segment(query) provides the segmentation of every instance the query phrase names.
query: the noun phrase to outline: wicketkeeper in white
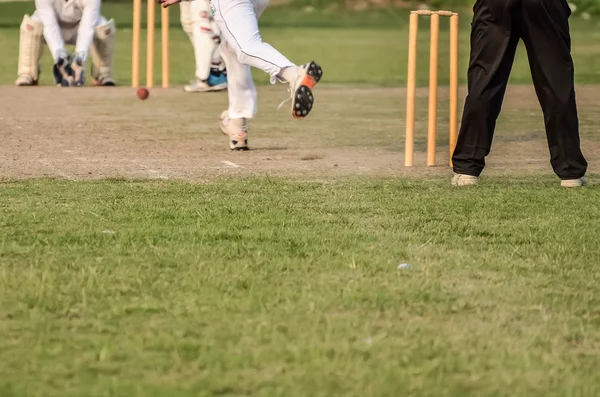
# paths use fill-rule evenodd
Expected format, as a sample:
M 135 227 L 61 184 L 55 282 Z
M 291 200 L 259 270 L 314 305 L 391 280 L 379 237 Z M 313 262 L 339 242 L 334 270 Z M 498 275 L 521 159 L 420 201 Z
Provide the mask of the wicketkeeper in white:
M 221 114 L 221 131 L 229 137 L 231 150 L 248 150 L 248 135 L 247 120 L 255 116 L 257 108 L 256 90 L 251 73 L 251 65 L 269 74 L 273 84 L 277 81 L 286 82 L 290 85 L 291 99 L 291 111 L 293 118 L 305 118 L 312 109 L 314 101 L 312 90 L 314 86 L 322 77 L 322 68 L 313 61 L 304 65 L 297 66 L 268 44 L 262 41 L 258 27 L 258 19 L 267 7 L 268 0 L 211 0 L 210 7 L 221 32 L 220 52 L 227 67 L 229 108 Z M 181 2 L 183 0 L 157 0 L 165 7 Z
M 220 31 L 209 10 L 208 1 L 199 0 L 195 1 L 187 1 L 180 4 L 181 23 L 192 44 L 194 50 L 195 68 L 195 77 L 189 84 L 183 87 L 186 92 L 196 92 L 219 91 L 227 89 L 227 80 L 226 69 L 221 57 L 218 49 L 220 41 Z
M 42 54 L 44 41 L 48 46 L 54 60 L 53 73 L 57 84 L 63 86 L 82 86 L 86 80 L 84 70 L 87 58 L 91 53 L 92 63 L 91 75 L 96 85 L 109 86 L 115 85 L 112 73 L 115 27 L 113 20 L 108 21 L 100 14 L 101 0 L 35 0 L 35 12 L 31 17 L 25 14 L 20 29 L 20 41 L 17 86 L 37 85 L 40 71 L 39 62 Z M 69 54 L 65 48 L 66 44 L 75 45 L 75 53 Z

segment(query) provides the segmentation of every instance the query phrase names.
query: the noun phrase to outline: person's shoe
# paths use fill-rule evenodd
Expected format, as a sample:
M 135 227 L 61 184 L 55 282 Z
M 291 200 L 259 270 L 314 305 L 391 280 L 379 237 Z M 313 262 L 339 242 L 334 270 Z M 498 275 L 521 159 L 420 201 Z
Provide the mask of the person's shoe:
M 15 83 L 16 86 L 36 86 L 38 85 L 38 81 L 33 79 L 31 76 L 27 75 L 19 75 Z
M 290 83 L 290 90 L 292 104 L 291 109 L 292 116 L 295 118 L 305 118 L 310 112 L 314 103 L 314 97 L 312 91 L 313 87 L 319 82 L 323 74 L 322 68 L 312 60 L 310 63 L 298 66 L 298 74 L 295 80 Z M 280 106 L 287 102 L 286 99 Z
M 586 185 L 587 184 L 587 180 L 585 176 L 583 176 L 583 177 L 575 179 L 561 180 L 561 186 L 564 187 L 570 188 L 577 187 L 581 187 Z
M 470 175 L 462 174 L 455 174 L 453 178 L 452 179 L 451 184 L 454 186 L 469 186 L 476 185 L 478 182 L 478 177 Z
M 198 92 L 209 92 L 226 90 L 228 85 L 227 84 L 227 74 L 216 69 L 212 69 L 207 79 L 203 81 L 197 79 L 191 81 L 189 85 L 184 86 L 184 91 L 189 93 Z
M 93 85 L 96 86 L 111 87 L 116 86 L 116 82 L 115 81 L 112 77 L 108 76 L 106 76 L 99 80 L 94 79 L 93 81 Z
M 238 118 L 234 119 L 230 118 L 227 110 L 221 113 L 220 120 L 220 126 L 222 133 L 228 136 L 231 150 L 244 151 L 249 150 L 248 143 L 248 135 L 247 120 L 244 118 Z

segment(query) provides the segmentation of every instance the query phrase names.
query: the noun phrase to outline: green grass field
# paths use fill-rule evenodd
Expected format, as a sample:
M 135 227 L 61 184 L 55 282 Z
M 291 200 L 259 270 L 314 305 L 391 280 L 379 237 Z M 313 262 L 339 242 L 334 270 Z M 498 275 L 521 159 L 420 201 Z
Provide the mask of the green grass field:
M 268 10 L 262 22 L 264 38 L 299 62 L 314 58 L 325 67 L 325 83 L 315 91 L 320 106 L 301 124 L 274 110 L 282 87 L 259 87 L 260 114 L 252 124 L 252 152 L 230 154 L 214 127 L 214 119 L 226 102 L 225 94 L 190 96 L 176 89 L 154 90 L 149 101 L 137 101 L 130 90 L 32 88 L 30 97 L 22 89 L 0 88 L 0 397 L 393 396 L 589 397 L 600 395 L 600 244 L 599 138 L 600 92 L 592 85 L 579 88 L 583 146 L 590 162 L 591 186 L 573 190 L 561 189 L 548 164 L 541 118 L 533 93 L 523 87 L 511 87 L 488 170 L 477 188 L 451 189 L 449 167 L 403 169 L 401 159 L 403 128 L 402 89 L 379 86 L 403 86 L 406 74 L 406 12 L 401 10 L 369 12 L 312 11 L 279 6 Z M 573 42 L 578 84 L 600 84 L 600 35 L 596 21 L 573 20 Z M 12 85 L 15 75 L 19 23 L 30 4 L 0 2 L 0 86 Z M 130 77 L 130 6 L 106 3 L 103 14 L 118 21 L 116 76 L 126 86 Z M 192 77 L 191 47 L 177 23 L 176 8 L 172 14 L 171 71 L 175 86 Z M 426 96 L 419 95 L 417 157 L 423 158 Z M 462 13 L 461 75 L 464 79 L 468 48 L 469 12 Z M 422 23 L 420 84 L 427 79 L 427 25 Z M 523 52 L 515 65 L 513 84 L 531 82 Z M 447 111 L 440 91 L 440 137 L 444 141 Z M 51 84 L 49 54 L 45 54 L 43 84 Z M 441 64 L 440 79 L 445 82 L 447 67 Z M 264 75 L 256 73 L 258 83 L 267 83 Z
M 82 183 L 43 180 L 4 184 L 0 247 L 2 263 L 0 325 L 0 396 L 198 396 L 202 395 L 361 396 L 425 395 L 430 396 L 593 396 L 600 390 L 600 322 L 598 284 L 600 197 L 598 189 L 560 191 L 553 180 L 489 183 L 477 189 L 448 190 L 446 181 L 419 181 L 349 179 L 330 182 L 296 182 L 260 178 L 204 184 L 111 181 Z M 410 268 L 398 269 L 399 263 L 410 263 Z

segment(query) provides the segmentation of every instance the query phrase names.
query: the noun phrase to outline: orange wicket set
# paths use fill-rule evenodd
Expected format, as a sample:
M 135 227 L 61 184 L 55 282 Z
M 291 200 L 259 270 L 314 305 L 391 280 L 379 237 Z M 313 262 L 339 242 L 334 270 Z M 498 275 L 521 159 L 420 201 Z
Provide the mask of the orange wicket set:
M 420 11 L 411 11 L 410 19 L 407 88 L 406 133 L 405 152 L 405 166 L 414 166 L 415 99 L 416 95 L 416 80 L 418 25 L 419 16 L 430 16 L 430 32 L 429 100 L 428 117 L 427 154 L 427 166 L 436 166 L 436 133 L 437 111 L 438 70 L 438 57 L 439 29 L 440 17 L 450 17 L 450 47 L 449 114 L 449 136 L 450 165 L 452 165 L 452 154 L 456 144 L 458 133 L 458 24 L 459 18 L 457 13 L 449 11 L 418 10 Z
M 142 0 L 133 0 L 133 31 L 132 54 L 132 88 L 138 88 L 139 84 L 140 54 L 140 42 L 141 22 Z M 147 31 L 146 88 L 152 88 L 154 84 L 154 54 L 155 12 L 155 0 L 148 0 L 147 5 Z M 169 19 L 168 8 L 161 8 L 161 45 L 162 67 L 162 88 L 168 88 L 169 84 L 169 50 L 168 46 L 169 38 Z

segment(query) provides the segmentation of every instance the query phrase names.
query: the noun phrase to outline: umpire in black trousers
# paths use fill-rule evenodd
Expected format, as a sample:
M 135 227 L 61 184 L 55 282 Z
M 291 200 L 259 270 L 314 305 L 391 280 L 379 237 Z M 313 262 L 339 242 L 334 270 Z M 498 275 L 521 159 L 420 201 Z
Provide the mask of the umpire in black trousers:
M 569 27 L 569 19 L 571 12 L 566 0 L 476 0 L 471 35 L 471 49 L 468 73 L 468 95 L 466 99 L 457 145 L 452 158 L 454 173 L 453 184 L 462 186 L 475 184 L 485 165 L 485 158 L 490 152 L 496 121 L 500 111 L 518 43 L 521 38 L 526 47 L 535 89 L 543 111 L 552 167 L 561 180 L 562 186 L 573 187 L 584 185 L 587 163 L 580 149 L 578 118 L 574 86 L 574 69 L 571 53 L 571 43 Z

